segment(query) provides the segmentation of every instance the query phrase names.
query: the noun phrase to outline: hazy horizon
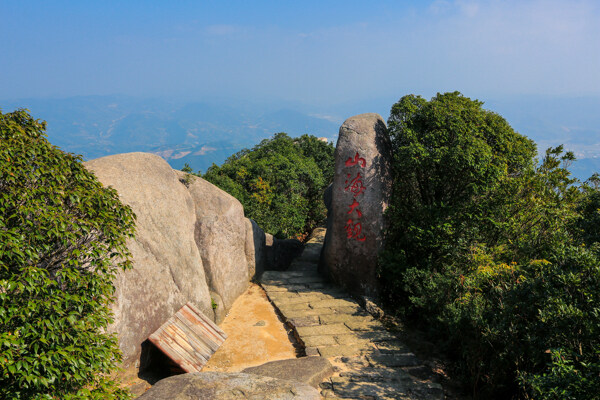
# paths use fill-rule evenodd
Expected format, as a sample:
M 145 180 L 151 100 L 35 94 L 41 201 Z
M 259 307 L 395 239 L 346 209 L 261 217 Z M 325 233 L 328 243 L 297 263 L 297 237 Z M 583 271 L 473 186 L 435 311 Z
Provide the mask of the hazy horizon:
M 303 114 L 295 127 L 319 119 L 336 124 L 357 113 L 377 112 L 387 119 L 391 105 L 409 92 L 429 99 L 438 92 L 456 91 L 485 103 L 484 108 L 500 113 L 517 130 L 538 142 L 540 150 L 563 143 L 583 158 L 600 163 L 600 2 L 591 0 L 559 1 L 544 0 L 504 1 L 436 0 L 416 3 L 408 1 L 382 1 L 371 3 L 355 1 L 245 2 L 210 3 L 187 0 L 168 4 L 160 1 L 86 2 L 26 0 L 0 3 L 0 32 L 5 39 L 0 44 L 0 110 L 10 111 L 7 107 L 30 107 L 35 117 L 49 120 L 49 134 L 84 138 L 94 129 L 96 137 L 107 133 L 92 126 L 115 122 L 90 120 L 95 114 L 69 118 L 69 107 L 75 107 L 77 97 L 101 96 L 134 100 L 148 108 L 153 102 L 169 108 L 198 102 L 222 109 L 233 108 L 239 114 L 256 113 L 256 118 L 284 109 Z M 86 136 L 74 131 L 76 124 L 86 125 Z M 261 121 L 264 130 L 282 123 Z M 36 116 L 36 103 L 44 111 Z
M 0 7 L 3 22 L 0 32 L 6 39 L 0 43 L 3 61 L 0 65 L 0 98 L 61 97 L 117 94 L 147 97 L 178 97 L 186 100 L 211 97 L 245 99 L 249 101 L 290 101 L 319 106 L 416 93 L 428 98 L 439 92 L 458 90 L 470 97 L 497 97 L 509 95 L 600 96 L 600 40 L 600 3 L 593 1 L 430 1 L 417 3 L 406 1 L 381 1 L 371 5 L 356 1 L 306 2 L 296 3 L 263 1 L 215 3 L 184 1 L 168 4 L 157 1 L 106 2 L 26 1 L 3 2 Z

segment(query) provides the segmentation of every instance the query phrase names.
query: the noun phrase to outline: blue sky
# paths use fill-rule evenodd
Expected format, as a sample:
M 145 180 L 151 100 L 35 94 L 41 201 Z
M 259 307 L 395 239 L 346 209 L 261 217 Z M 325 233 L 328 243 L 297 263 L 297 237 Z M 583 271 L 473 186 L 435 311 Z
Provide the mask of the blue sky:
M 295 101 L 310 104 L 333 104 L 416 93 L 429 97 L 438 92 L 458 90 L 471 97 L 509 96 L 527 94 L 554 96 L 600 96 L 600 1 L 382 1 L 378 2 L 336 1 L 61 1 L 0 1 L 0 98 L 51 97 L 114 94 L 141 96 L 169 96 L 196 99 L 213 97 Z

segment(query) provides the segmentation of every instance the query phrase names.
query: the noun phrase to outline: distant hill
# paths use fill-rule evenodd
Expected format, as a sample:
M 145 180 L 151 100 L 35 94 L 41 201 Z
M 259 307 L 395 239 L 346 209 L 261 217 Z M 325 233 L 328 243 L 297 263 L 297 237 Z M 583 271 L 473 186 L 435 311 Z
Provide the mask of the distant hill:
M 19 107 L 29 108 L 35 117 L 47 121 L 50 141 L 64 150 L 82 155 L 87 160 L 107 155 L 135 151 L 153 152 L 162 156 L 175 168 L 180 169 L 186 162 L 195 170 L 205 171 L 213 163 L 220 164 L 229 156 L 245 147 L 251 147 L 278 132 L 285 132 L 293 137 L 306 133 L 336 141 L 339 127 L 345 118 L 357 113 L 379 111 L 386 120 L 390 109 L 396 99 L 374 99 L 316 108 L 294 103 L 271 103 L 267 106 L 242 101 L 220 102 L 191 102 L 161 99 L 142 99 L 124 96 L 86 96 L 60 99 L 23 99 L 11 101 L 0 100 L 0 110 L 7 112 Z M 575 151 L 578 161 L 570 168 L 579 179 L 585 180 L 594 172 L 600 172 L 600 97 L 588 97 L 512 96 L 492 99 L 481 98 L 485 108 L 499 113 L 519 132 L 536 141 L 540 154 L 549 146 L 564 144 L 566 149 Z
M 509 122 L 514 129 L 534 140 L 538 144 L 538 153 L 543 154 L 548 147 L 553 147 L 563 144 L 566 150 L 574 151 L 577 161 L 571 165 L 570 169 L 577 178 L 584 181 L 595 172 L 600 172 L 600 97 L 578 97 L 520 96 L 487 101 L 484 107 L 499 113 Z
M 82 155 L 87 160 L 113 154 L 138 151 L 157 153 L 166 159 L 174 168 L 179 169 L 187 163 L 195 170 L 205 170 L 213 163 L 220 164 L 229 156 L 245 147 L 251 147 L 278 132 L 285 132 L 292 136 L 298 136 L 306 133 L 332 139 L 336 137 L 339 125 L 330 121 L 292 110 L 284 109 L 261 111 L 250 107 L 242 108 L 201 102 L 181 103 L 158 100 L 142 100 L 121 96 L 87 96 L 62 99 L 28 99 L 0 102 L 0 106 L 5 113 L 20 107 L 29 108 L 33 116 L 48 122 L 48 133 L 50 141 L 64 150 Z

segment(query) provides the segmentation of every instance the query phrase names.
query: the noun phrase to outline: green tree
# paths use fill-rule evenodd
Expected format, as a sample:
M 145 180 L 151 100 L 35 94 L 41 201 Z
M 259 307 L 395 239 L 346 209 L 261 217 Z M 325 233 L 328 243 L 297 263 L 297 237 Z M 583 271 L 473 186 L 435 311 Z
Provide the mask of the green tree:
M 481 102 L 472 100 L 456 92 L 436 95 L 430 102 L 413 95 L 405 96 L 392 107 L 388 123 L 393 149 L 393 169 L 394 183 L 392 199 L 387 215 L 391 223 L 387 233 L 388 252 L 385 256 L 395 258 L 392 269 L 384 273 L 397 276 L 387 283 L 390 294 L 397 295 L 403 292 L 401 276 L 406 268 L 413 267 L 422 270 L 439 270 L 465 252 L 478 236 L 476 219 L 486 219 L 487 209 L 478 206 L 491 190 L 499 185 L 505 177 L 518 175 L 532 168 L 535 149 L 533 142 L 513 130 L 504 119 L 497 114 L 483 109 Z M 396 296 L 396 300 L 402 299 L 402 305 L 409 305 L 407 297 Z
M 203 177 L 235 197 L 243 204 L 246 215 L 254 220 L 266 231 L 281 238 L 286 237 L 299 236 L 313 229 L 325 216 L 325 209 L 322 199 L 322 193 L 333 177 L 333 146 L 323 142 L 312 136 L 306 135 L 293 139 L 284 133 L 278 133 L 271 139 L 266 139 L 252 149 L 245 149 L 233 155 L 221 166 L 212 165 Z
M 517 133 L 497 114 L 481 109 L 482 103 L 471 100 L 456 92 L 436 95 L 430 102 L 416 96 L 406 96 L 393 106 L 389 122 L 394 151 L 394 182 L 392 203 L 387 214 L 389 224 L 386 247 L 380 258 L 380 273 L 388 298 L 408 322 L 422 327 L 455 362 L 455 371 L 478 398 L 510 398 L 515 396 L 550 399 L 567 398 L 597 398 L 600 363 L 600 246 L 597 242 L 598 191 L 592 182 L 582 187 L 571 177 L 568 167 L 575 157 L 560 146 L 547 150 L 541 162 L 536 162 L 534 143 Z
M 80 157 L 62 151 L 47 141 L 45 131 L 46 124 L 33 119 L 25 109 L 0 115 L 0 398 L 29 399 L 100 399 L 123 398 L 129 396 L 108 376 L 120 360 L 116 336 L 105 333 L 112 316 L 109 305 L 114 291 L 113 280 L 118 271 L 131 267 L 130 255 L 126 247 L 126 238 L 133 237 L 135 216 L 130 208 L 121 203 L 115 190 L 105 187 L 82 165 Z
M 577 225 L 580 229 L 583 241 L 589 246 L 600 241 L 600 174 L 596 173 L 591 177 L 590 177 L 583 188 L 584 196 L 579 205 L 580 216 Z

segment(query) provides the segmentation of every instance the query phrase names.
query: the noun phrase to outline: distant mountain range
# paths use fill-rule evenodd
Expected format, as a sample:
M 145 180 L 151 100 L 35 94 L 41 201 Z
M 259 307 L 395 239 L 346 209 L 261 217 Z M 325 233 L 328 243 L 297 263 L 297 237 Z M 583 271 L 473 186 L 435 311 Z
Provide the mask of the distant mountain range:
M 538 151 L 542 156 L 548 147 L 555 147 L 562 144 L 566 149 L 574 152 L 578 159 L 569 168 L 578 179 L 584 181 L 595 172 L 600 172 L 600 97 L 563 97 L 541 96 L 520 96 L 486 101 L 484 107 L 497 112 L 505 118 L 516 131 L 529 137 L 537 143 Z
M 117 96 L 90 96 L 61 99 L 29 99 L 7 102 L 0 102 L 0 106 L 5 113 L 20 107 L 29 109 L 34 117 L 48 121 L 47 131 L 50 141 L 64 150 L 81 155 L 86 159 L 92 159 L 112 154 L 138 151 L 155 153 L 166 159 L 173 168 L 180 169 L 187 163 L 195 170 L 205 171 L 213 163 L 220 164 L 229 156 L 246 147 L 251 147 L 278 132 L 285 132 L 292 136 L 298 136 L 306 133 L 335 140 L 340 125 L 331 121 L 288 109 L 280 109 L 261 113 L 254 110 L 198 102 L 190 103 L 179 103 L 157 100 L 142 100 Z
M 66 151 L 81 154 L 86 160 L 112 154 L 137 151 L 152 152 L 165 158 L 173 168 L 180 169 L 187 163 L 195 170 L 205 171 L 213 163 L 220 164 L 228 157 L 243 148 L 249 148 L 278 132 L 285 132 L 294 137 L 307 133 L 335 142 L 340 124 L 346 118 L 358 112 L 380 112 L 385 119 L 395 99 L 390 101 L 382 100 L 317 108 L 293 103 L 258 105 L 247 102 L 190 102 L 161 99 L 142 99 L 124 96 L 86 96 L 60 99 L 40 99 L 0 100 L 0 108 L 4 113 L 19 108 L 28 108 L 34 117 L 48 121 L 47 131 L 51 142 Z M 549 146 L 564 144 L 566 149 L 575 151 L 578 159 L 570 168 L 579 179 L 585 180 L 594 172 L 600 172 L 600 97 L 558 98 L 536 96 L 520 96 L 501 99 L 485 99 L 485 108 L 498 112 L 519 132 L 537 141 L 540 154 Z

